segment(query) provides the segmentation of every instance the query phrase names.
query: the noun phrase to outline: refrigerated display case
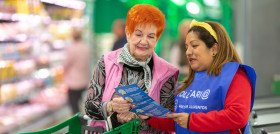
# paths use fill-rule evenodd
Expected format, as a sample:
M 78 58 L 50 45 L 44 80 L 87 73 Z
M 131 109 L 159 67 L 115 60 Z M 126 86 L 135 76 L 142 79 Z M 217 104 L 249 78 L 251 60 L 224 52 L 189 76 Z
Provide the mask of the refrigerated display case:
M 250 116 L 250 120 L 251 130 L 252 134 L 265 134 L 269 133 L 273 134 L 277 133 L 279 134 L 280 132 L 280 96 L 271 96 L 273 97 L 268 97 L 259 99 L 255 99 L 255 103 L 251 113 Z
M 70 111 L 66 105 L 67 97 L 67 87 L 62 83 L 63 77 L 63 73 L 62 62 L 65 58 L 64 51 L 70 40 L 71 30 L 74 26 L 82 24 L 80 18 L 76 18 L 71 20 L 54 20 L 43 11 L 37 14 L 37 7 L 35 12 L 34 5 L 41 1 L 35 0 L 19 0 L 11 1 L 5 0 L 0 2 L 0 133 L 16 133 L 34 131 L 40 128 L 42 129 L 55 120 L 64 119 Z M 28 4 L 32 3 L 33 7 L 26 7 L 20 6 L 20 8 L 28 8 L 26 9 L 18 9 L 18 4 L 23 2 L 28 5 Z
M 63 49 L 58 50 L 52 49 L 52 45 L 45 42 L 44 37 L 47 31 L 44 25 L 49 18 L 37 15 L 2 13 L 5 18 L 0 18 L 0 71 L 0 133 L 7 133 L 21 128 L 22 125 L 30 124 L 37 119 L 56 111 L 64 106 L 66 102 L 66 92 L 61 84 L 63 75 L 63 71 L 58 63 L 62 61 L 64 57 Z

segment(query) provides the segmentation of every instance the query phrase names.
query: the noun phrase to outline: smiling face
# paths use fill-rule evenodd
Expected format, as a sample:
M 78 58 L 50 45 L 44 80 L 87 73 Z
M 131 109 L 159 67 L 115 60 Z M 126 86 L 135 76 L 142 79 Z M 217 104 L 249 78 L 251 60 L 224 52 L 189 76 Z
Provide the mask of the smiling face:
M 217 53 L 217 44 L 215 44 L 212 48 L 208 48 L 205 43 L 198 37 L 197 33 L 193 32 L 191 32 L 187 34 L 186 41 L 186 49 L 187 47 L 186 55 L 188 59 L 189 63 L 191 67 L 194 71 L 205 71 L 209 69 L 214 59 L 214 57 Z
M 156 47 L 157 41 L 157 35 L 156 37 L 157 28 L 156 26 L 147 24 L 143 24 L 145 25 L 138 25 L 136 26 L 134 31 L 131 35 L 131 37 L 127 29 L 126 30 L 126 35 L 129 47 L 129 51 L 130 53 L 137 61 L 142 62 L 146 61 L 152 53 L 153 52 L 155 47 Z

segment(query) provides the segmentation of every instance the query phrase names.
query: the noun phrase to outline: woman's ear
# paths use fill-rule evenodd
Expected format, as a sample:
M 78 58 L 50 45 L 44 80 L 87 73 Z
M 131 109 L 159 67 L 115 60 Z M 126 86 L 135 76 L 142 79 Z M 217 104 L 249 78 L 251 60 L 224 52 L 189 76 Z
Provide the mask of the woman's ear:
M 130 41 L 130 34 L 128 29 L 126 28 L 125 27 L 125 32 L 128 44 Z
M 214 56 L 218 53 L 218 49 L 219 45 L 218 43 L 215 43 L 211 49 L 213 56 Z

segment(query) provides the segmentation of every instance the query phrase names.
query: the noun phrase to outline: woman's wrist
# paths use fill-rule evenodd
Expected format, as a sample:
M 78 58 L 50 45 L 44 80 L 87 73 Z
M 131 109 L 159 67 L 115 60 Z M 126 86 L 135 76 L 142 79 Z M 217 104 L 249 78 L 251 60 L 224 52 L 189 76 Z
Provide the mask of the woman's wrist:
M 133 113 L 133 118 L 136 119 L 140 119 L 140 117 L 135 113 Z
M 151 117 L 146 118 L 148 119 L 143 119 L 146 121 L 148 121 Z
M 107 111 L 108 115 L 111 115 L 113 112 L 112 105 L 112 101 L 109 101 L 107 104 Z

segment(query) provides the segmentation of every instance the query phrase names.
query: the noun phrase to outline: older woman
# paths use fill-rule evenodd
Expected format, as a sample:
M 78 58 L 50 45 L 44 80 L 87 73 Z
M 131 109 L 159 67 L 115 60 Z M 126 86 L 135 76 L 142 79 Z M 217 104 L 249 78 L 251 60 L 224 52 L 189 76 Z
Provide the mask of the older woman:
M 92 80 L 91 80 L 85 107 L 86 114 L 95 120 L 103 120 L 112 114 L 117 114 L 117 119 L 119 123 L 125 123 L 137 117 L 136 115 L 129 111 L 132 106 L 123 99 L 115 92 L 114 88 L 132 84 L 136 84 L 145 92 L 164 107 L 172 111 L 174 107 L 174 95 L 173 95 L 178 75 L 178 70 L 174 67 L 156 55 L 154 51 L 158 40 L 165 26 L 165 20 L 164 16 L 160 10 L 153 6 L 145 4 L 137 4 L 131 8 L 128 12 L 126 20 L 126 26 L 125 30 L 128 43 L 122 48 L 105 54 L 98 62 L 95 68 Z M 140 133 L 156 133 L 154 132 L 169 133 L 167 132 L 157 130 L 149 125 L 145 120 L 141 120 Z M 95 121 L 94 126 L 100 125 L 104 127 L 104 125 L 100 122 Z
M 229 37 L 222 25 L 218 23 L 209 21 L 203 22 L 198 22 L 193 20 L 187 35 L 185 44 L 187 49 L 186 54 L 189 64 L 189 74 L 187 77 L 177 89 L 175 100 L 175 113 L 168 114 L 169 118 L 165 119 L 161 118 L 151 118 L 147 120 L 152 126 L 161 130 L 174 131 L 179 134 L 184 133 L 196 134 L 197 133 L 213 133 L 222 134 L 231 133 L 229 134 L 249 133 L 249 122 L 248 122 L 250 111 L 253 105 L 254 99 L 256 76 L 254 69 L 246 65 L 241 64 L 241 61 L 231 42 Z

